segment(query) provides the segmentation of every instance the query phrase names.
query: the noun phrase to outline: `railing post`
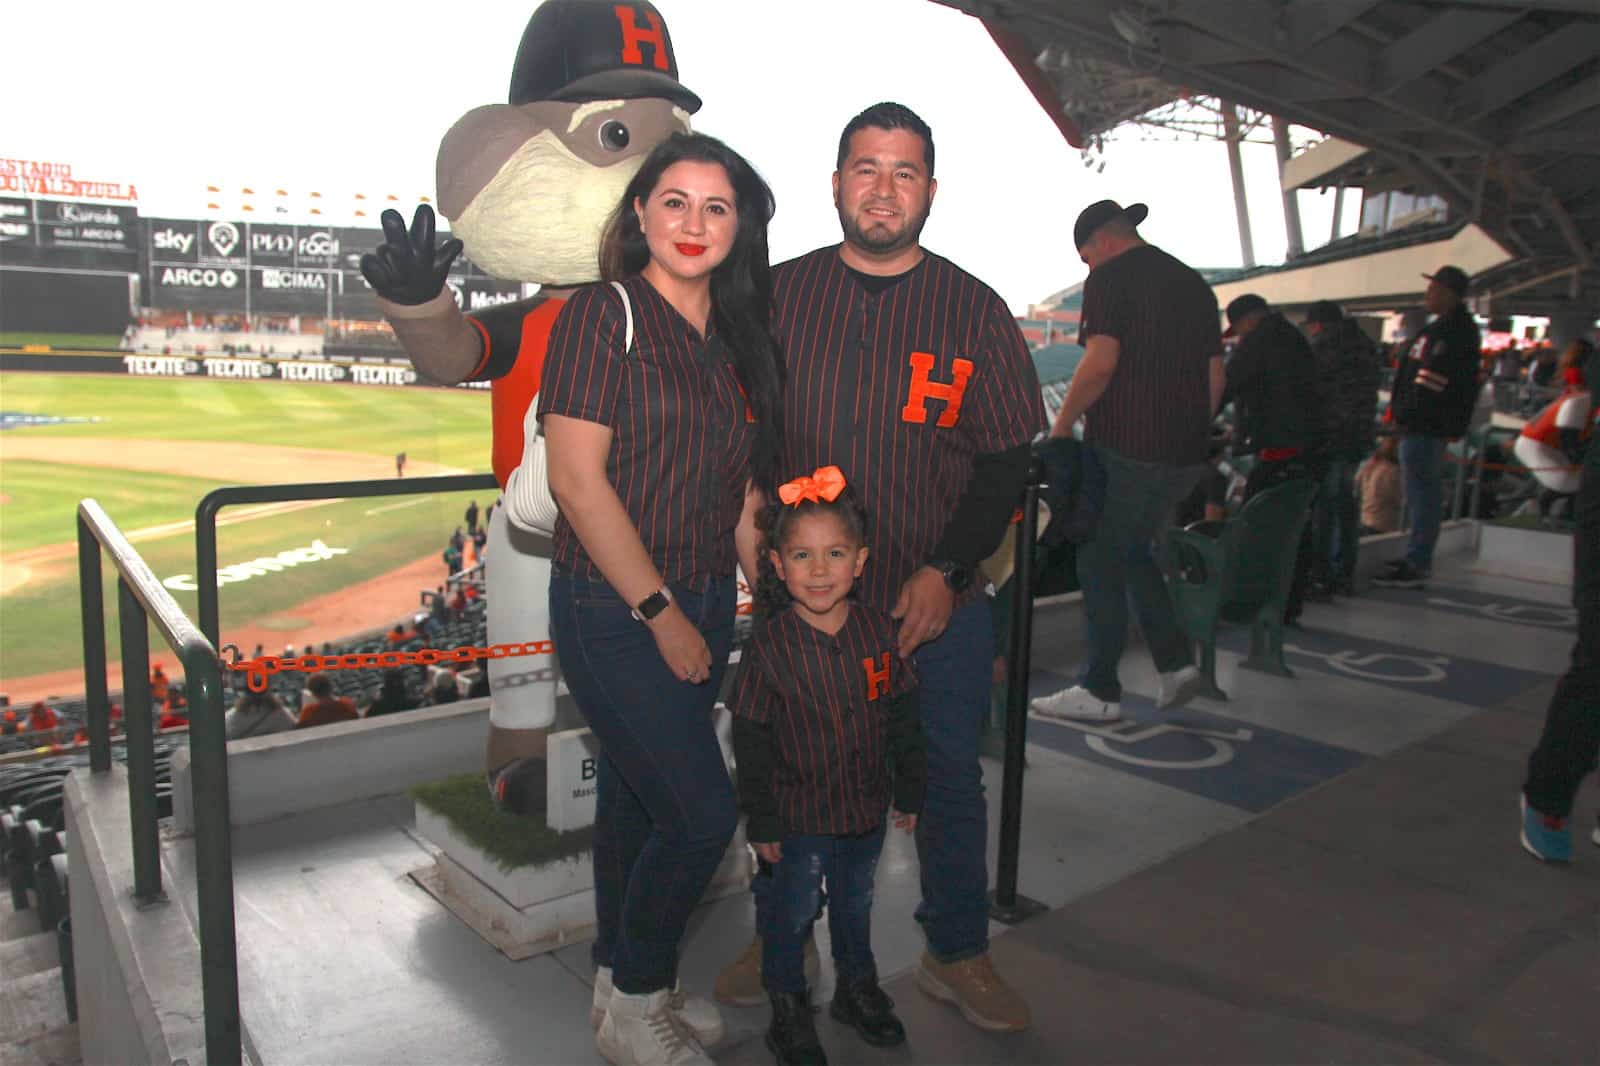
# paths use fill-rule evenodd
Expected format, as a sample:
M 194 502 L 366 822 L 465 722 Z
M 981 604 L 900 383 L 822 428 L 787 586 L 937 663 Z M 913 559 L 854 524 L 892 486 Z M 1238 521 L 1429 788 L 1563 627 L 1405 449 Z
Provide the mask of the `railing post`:
M 1474 475 L 1470 503 L 1469 517 L 1476 518 L 1480 515 L 1483 476 L 1486 468 L 1486 458 L 1489 444 L 1492 439 L 1492 428 L 1486 427 L 1474 465 Z
M 197 587 L 198 624 L 201 632 L 214 646 L 220 649 L 220 622 L 219 591 L 217 583 L 217 551 L 216 518 L 224 499 L 217 490 L 206 495 L 197 506 L 195 515 L 196 567 L 195 579 Z
M 241 1047 L 233 878 L 231 856 L 231 821 L 224 712 L 220 668 L 210 646 L 182 650 L 185 684 L 189 699 L 192 803 L 195 814 L 194 841 L 206 1043 L 208 1064 L 240 1063 Z
M 76 518 L 77 528 L 81 615 L 86 703 L 86 726 L 88 734 L 91 772 L 109 773 L 111 762 L 104 609 L 103 596 L 101 546 L 80 513 Z
M 995 889 L 990 898 L 990 916 L 1006 925 L 1015 924 L 1047 909 L 1043 904 L 1017 893 L 1028 695 L 1028 679 L 1031 667 L 1031 643 L 1035 533 L 1037 527 L 1040 468 L 1036 460 L 1025 490 L 1022 519 L 1015 532 L 1015 556 L 1013 573 L 1012 646 L 1008 666 L 1000 831 Z
M 119 622 L 121 641 L 127 763 L 134 871 L 134 896 L 144 904 L 162 900 L 154 754 L 154 717 L 152 712 L 149 667 L 148 620 L 145 610 L 134 595 L 126 577 L 119 577 Z

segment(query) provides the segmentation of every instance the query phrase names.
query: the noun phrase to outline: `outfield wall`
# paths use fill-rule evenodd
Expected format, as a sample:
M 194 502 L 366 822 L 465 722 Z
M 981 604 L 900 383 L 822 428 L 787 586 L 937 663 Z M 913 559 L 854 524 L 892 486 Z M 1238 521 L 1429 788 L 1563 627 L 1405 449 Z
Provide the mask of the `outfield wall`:
M 277 380 L 331 384 L 439 387 L 489 389 L 489 382 L 473 382 L 445 387 L 418 374 L 407 361 L 397 361 L 377 356 L 353 357 L 301 357 L 286 359 L 263 357 L 186 354 L 162 355 L 139 353 L 106 354 L 66 353 L 0 352 L 0 372 L 96 373 L 145 377 L 192 377 L 237 380 Z

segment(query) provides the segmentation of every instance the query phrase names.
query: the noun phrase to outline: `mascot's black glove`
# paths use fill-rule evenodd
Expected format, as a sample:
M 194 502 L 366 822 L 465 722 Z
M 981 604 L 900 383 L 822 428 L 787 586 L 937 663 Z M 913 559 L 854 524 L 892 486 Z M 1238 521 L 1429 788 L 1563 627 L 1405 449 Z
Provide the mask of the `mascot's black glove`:
M 443 290 L 450 265 L 463 248 L 462 240 L 451 238 L 436 247 L 434 212 L 428 204 L 417 206 L 409 234 L 402 216 L 392 208 L 383 211 L 380 219 L 386 240 L 373 252 L 363 254 L 360 264 L 362 274 L 378 295 L 396 304 L 417 305 L 428 302 Z

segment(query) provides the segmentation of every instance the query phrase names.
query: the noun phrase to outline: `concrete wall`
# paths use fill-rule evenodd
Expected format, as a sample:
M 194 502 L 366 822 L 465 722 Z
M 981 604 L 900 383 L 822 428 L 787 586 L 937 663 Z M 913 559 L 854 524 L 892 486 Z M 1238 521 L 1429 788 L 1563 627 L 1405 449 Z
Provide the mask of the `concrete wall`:
M 171 901 L 140 907 L 132 897 L 133 871 L 127 779 L 123 767 L 115 766 L 107 774 L 93 775 L 87 770 L 74 771 L 65 785 L 65 810 L 79 1038 L 84 1064 L 205 1062 L 199 943 L 182 909 Z
M 251 824 L 323 807 L 405 792 L 416 785 L 458 774 L 483 771 L 489 720 L 489 699 L 477 699 L 367 719 L 234 741 L 229 744 L 230 819 L 233 825 Z M 172 758 L 174 829 L 183 835 L 194 831 L 189 750 L 180 748 Z M 572 728 L 583 723 L 570 696 L 562 689 L 558 701 L 556 729 Z

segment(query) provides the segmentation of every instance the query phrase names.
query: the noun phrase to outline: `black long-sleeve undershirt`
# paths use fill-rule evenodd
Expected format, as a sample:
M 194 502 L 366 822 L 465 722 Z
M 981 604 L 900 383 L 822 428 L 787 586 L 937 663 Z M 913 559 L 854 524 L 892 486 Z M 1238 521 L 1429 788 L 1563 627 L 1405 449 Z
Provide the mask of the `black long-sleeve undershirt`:
M 1002 452 L 977 454 L 974 458 L 968 484 L 930 559 L 953 562 L 969 569 L 990 556 L 999 546 L 1022 495 L 1031 461 L 1031 445 L 1026 443 Z

